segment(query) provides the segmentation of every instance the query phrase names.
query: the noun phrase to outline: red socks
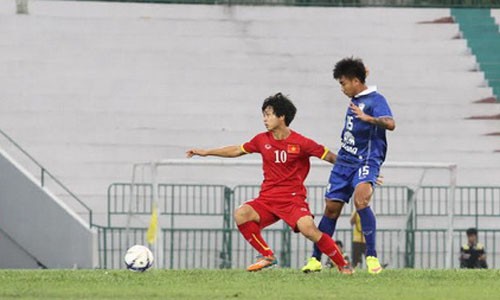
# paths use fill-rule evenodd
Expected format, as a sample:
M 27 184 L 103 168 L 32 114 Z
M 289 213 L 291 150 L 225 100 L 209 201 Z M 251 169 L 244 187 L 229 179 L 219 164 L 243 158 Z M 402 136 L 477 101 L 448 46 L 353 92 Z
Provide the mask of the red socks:
M 250 221 L 237 226 L 239 230 L 243 236 L 261 255 L 266 256 L 274 256 L 273 252 L 264 240 L 261 235 L 261 229 L 257 222 Z
M 239 230 L 243 236 L 261 255 L 266 256 L 272 256 L 274 255 L 272 251 L 264 240 L 261 235 L 261 229 L 257 222 L 250 221 L 237 226 Z M 348 264 L 345 260 L 341 251 L 336 244 L 332 238 L 327 235 L 324 232 L 320 240 L 316 244 L 320 251 L 329 256 L 332 260 L 338 267 L 342 267 Z
M 322 236 L 320 239 L 316 244 L 320 251 L 328 256 L 338 267 L 342 267 L 348 264 L 343 257 L 343 255 L 341 251 L 338 247 L 333 239 L 326 234 L 324 232 Z

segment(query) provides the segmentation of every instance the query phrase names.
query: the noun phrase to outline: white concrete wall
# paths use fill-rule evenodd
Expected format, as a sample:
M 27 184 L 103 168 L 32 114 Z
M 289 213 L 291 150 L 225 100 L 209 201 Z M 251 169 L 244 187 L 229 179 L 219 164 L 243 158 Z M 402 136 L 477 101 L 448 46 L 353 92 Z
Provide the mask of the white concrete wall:
M 496 23 L 497 24 L 500 26 L 500 9 L 491 9 L 491 14 L 493 18 L 494 16 Z
M 1 252 L 4 257 L 0 259 L 0 268 L 30 268 L 38 262 L 42 265 L 49 268 L 93 268 L 97 266 L 97 235 L 95 231 L 89 228 L 89 224 L 69 209 L 66 205 L 45 189 L 40 186 L 22 167 L 13 162 L 11 158 L 2 151 L 0 151 L 0 207 L 0 230 L 1 244 L 0 249 L 6 252 Z
M 20 246 L 16 242 L 3 232 L 0 227 L 0 253 L 3 253 L 0 256 L 0 268 L 13 268 L 34 269 L 42 267 L 37 264 L 37 260 L 35 259 Z
M 342 94 L 331 73 L 334 63 L 345 56 L 361 56 L 371 70 L 368 84 L 376 84 L 391 104 L 397 123 L 397 131 L 389 133 L 389 161 L 454 162 L 459 164 L 459 184 L 482 185 L 498 184 L 500 176 L 500 155 L 492 152 L 499 147 L 498 138 L 483 135 L 498 130 L 498 121 L 465 121 L 468 116 L 499 113 L 499 106 L 494 104 L 471 104 L 476 100 L 493 95 L 491 89 L 485 86 L 483 73 L 470 71 L 475 67 L 475 58 L 469 54 L 464 40 L 454 39 L 458 32 L 457 24 L 416 24 L 450 15 L 448 9 L 244 7 L 53 1 L 32 1 L 29 16 L 15 15 L 12 2 L 0 1 L 0 99 L 0 126 L 61 179 L 96 211 L 98 222 L 105 223 L 106 189 L 111 182 L 130 181 L 132 163 L 167 158 L 182 158 L 186 149 L 194 146 L 205 147 L 242 143 L 263 129 L 259 108 L 264 98 L 280 90 L 291 96 L 299 110 L 293 128 L 336 150 L 340 145 L 339 136 L 348 100 Z M 258 181 L 258 176 L 246 176 L 244 170 L 234 175 L 208 170 L 176 170 L 165 175 L 166 179 L 178 181 Z M 416 181 L 413 172 L 384 170 L 387 182 Z M 312 171 L 311 181 L 325 183 L 328 173 Z M 428 184 L 446 184 L 445 174 L 428 177 Z

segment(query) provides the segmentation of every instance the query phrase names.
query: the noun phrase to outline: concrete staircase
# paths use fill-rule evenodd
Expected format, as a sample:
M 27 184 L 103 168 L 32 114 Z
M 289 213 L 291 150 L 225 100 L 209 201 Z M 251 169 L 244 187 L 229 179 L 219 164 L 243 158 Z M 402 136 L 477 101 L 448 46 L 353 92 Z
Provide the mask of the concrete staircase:
M 106 190 L 111 182 L 130 182 L 133 162 L 183 157 L 186 149 L 193 146 L 206 147 L 242 143 L 263 129 L 259 106 L 264 98 L 279 91 L 289 95 L 300 109 L 292 128 L 336 150 L 340 144 L 339 136 L 348 101 L 333 80 L 331 71 L 335 62 L 346 56 L 362 56 L 371 71 L 368 84 L 376 84 L 391 104 L 397 123 L 397 130 L 389 135 L 389 161 L 445 161 L 459 163 L 459 185 L 497 185 L 500 177 L 500 155 L 494 152 L 498 147 L 498 138 L 484 135 L 498 130 L 498 121 L 465 119 L 473 115 L 500 113 L 498 104 L 474 104 L 473 101 L 494 96 L 482 72 L 475 70 L 477 63 L 465 40 L 455 38 L 459 32 L 458 24 L 418 24 L 451 15 L 448 9 L 242 7 L 56 1 L 32 1 L 29 15 L 15 15 L 12 1 L 1 1 L 0 6 L 0 100 L 0 126 L 94 209 L 96 223 L 106 223 Z M 228 176 L 206 169 L 195 172 L 176 172 L 167 174 L 165 179 L 179 182 L 197 179 L 223 182 Z M 391 183 L 406 180 L 404 171 L 385 170 L 386 182 Z M 326 182 L 327 176 L 323 172 L 310 180 L 319 183 Z M 428 184 L 443 183 L 430 177 Z M 240 178 L 258 183 L 259 178 Z
M 500 102 L 500 34 L 499 27 L 491 13 L 491 9 L 460 9 L 456 8 L 451 10 L 452 14 L 460 29 L 463 36 L 467 41 L 469 47 L 476 58 L 480 69 L 484 73 L 490 87 L 492 87 L 497 102 Z

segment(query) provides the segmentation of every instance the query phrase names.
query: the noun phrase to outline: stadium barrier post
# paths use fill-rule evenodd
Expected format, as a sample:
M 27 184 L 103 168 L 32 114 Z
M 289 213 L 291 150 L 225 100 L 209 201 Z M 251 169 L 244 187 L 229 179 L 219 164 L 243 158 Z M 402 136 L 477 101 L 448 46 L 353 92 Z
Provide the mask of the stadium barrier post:
M 153 197 L 151 205 L 151 213 L 153 213 L 153 207 L 156 207 L 157 211 L 157 216 L 156 233 L 156 237 L 153 244 L 154 249 L 156 254 L 155 267 L 158 269 L 164 267 L 162 265 L 164 253 L 163 252 L 164 248 L 160 246 L 164 244 L 161 242 L 162 238 L 160 227 L 161 229 L 160 217 L 161 213 L 159 203 L 158 185 L 157 180 L 157 163 L 151 162 L 150 169 L 151 167 L 152 193 Z
M 446 268 L 451 269 L 453 265 L 453 245 L 454 223 L 454 219 L 455 195 L 457 176 L 457 166 L 454 164 L 449 166 L 450 176 L 448 196 L 448 229 L 447 236 L 448 234 L 447 243 L 447 253 Z
M 130 193 L 128 205 L 127 210 L 126 226 L 125 235 L 125 239 L 127 247 L 133 246 L 131 245 L 130 244 L 130 230 L 132 214 L 132 205 L 135 199 L 134 200 L 135 187 L 137 178 L 136 177 L 137 169 L 140 164 L 134 164 L 133 167 L 132 178 L 130 188 Z M 109 225 L 110 224 L 110 220 L 108 220 Z
M 220 254 L 221 263 L 219 268 L 224 269 L 228 269 L 232 268 L 232 222 L 231 218 L 233 209 L 233 191 L 228 187 L 224 187 L 224 196 L 223 229 L 223 241 L 222 250 Z
M 415 217 L 415 197 L 416 193 L 412 190 L 408 188 L 408 207 L 409 211 L 407 217 L 406 232 L 405 255 L 405 268 L 413 268 L 415 267 L 414 263 L 415 259 Z

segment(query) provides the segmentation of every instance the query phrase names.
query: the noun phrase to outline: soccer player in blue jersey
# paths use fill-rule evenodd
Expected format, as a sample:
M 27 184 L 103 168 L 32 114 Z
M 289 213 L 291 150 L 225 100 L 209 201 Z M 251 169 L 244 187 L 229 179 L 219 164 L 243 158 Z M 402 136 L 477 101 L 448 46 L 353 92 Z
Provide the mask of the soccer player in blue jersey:
M 377 92 L 376 87 L 368 87 L 365 83 L 367 71 L 361 59 L 346 58 L 339 61 L 334 67 L 333 76 L 339 83 L 343 92 L 350 100 L 345 119 L 345 123 L 341 136 L 341 146 L 334 166 L 331 172 L 325 197 L 326 207 L 318 228 L 323 232 L 332 236 L 335 230 L 337 220 L 345 203 L 349 203 L 351 196 L 361 220 L 362 229 L 366 242 L 366 262 L 369 273 L 377 274 L 383 271 L 378 259 L 375 245 L 376 237 L 376 218 L 370 206 L 370 202 L 380 169 L 385 159 L 387 148 L 386 131 L 395 129 L 395 123 L 389 106 L 385 98 Z M 314 246 L 313 254 L 301 271 L 307 272 L 320 271 L 322 267 L 321 262 L 321 252 Z

